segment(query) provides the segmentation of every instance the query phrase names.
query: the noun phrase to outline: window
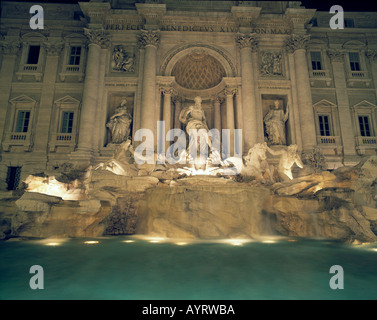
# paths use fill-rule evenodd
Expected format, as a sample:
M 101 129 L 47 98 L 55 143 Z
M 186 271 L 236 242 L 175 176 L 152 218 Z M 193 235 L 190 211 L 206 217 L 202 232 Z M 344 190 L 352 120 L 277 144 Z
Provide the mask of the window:
M 351 71 L 361 71 L 360 60 L 359 55 L 360 54 L 351 52 L 349 55 L 350 65 Z
M 16 190 L 20 182 L 21 168 L 22 167 L 8 167 L 6 182 L 7 184 L 7 189 L 10 190 Z
M 60 133 L 72 133 L 73 123 L 74 116 L 74 112 L 70 111 L 66 112 L 65 110 L 63 113 L 62 111 L 62 118 L 60 130 Z
M 312 70 L 322 70 L 321 53 L 322 52 L 316 51 L 315 52 L 311 52 L 312 68 Z
M 15 128 L 15 132 L 27 132 L 28 130 L 30 118 L 30 111 L 18 111 L 17 120 Z
M 81 47 L 79 46 L 72 46 L 71 49 L 69 59 L 69 65 L 76 65 L 76 66 L 80 65 L 81 49 Z
M 351 18 L 345 18 L 344 21 L 344 27 L 347 28 L 354 28 L 354 20 Z
M 29 50 L 27 60 L 27 64 L 38 64 L 40 50 L 40 46 L 31 45 L 30 47 L 29 45 Z
M 318 25 L 318 23 L 317 18 L 312 18 L 309 23 L 310 25 L 311 23 L 312 27 L 317 27 Z
M 369 117 L 367 116 L 360 116 L 358 117 L 359 121 L 360 132 L 361 136 L 367 137 L 371 136 L 370 126 Z
M 328 136 L 332 135 L 330 133 L 329 116 L 327 115 L 319 115 L 319 123 L 320 135 L 323 136 Z

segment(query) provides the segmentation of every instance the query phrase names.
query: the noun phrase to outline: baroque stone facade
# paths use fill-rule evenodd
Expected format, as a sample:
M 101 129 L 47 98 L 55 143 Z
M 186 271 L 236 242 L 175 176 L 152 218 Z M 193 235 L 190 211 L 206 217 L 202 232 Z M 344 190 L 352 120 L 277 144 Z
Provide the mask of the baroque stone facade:
M 0 189 L 15 189 L 28 175 L 52 171 L 69 163 L 80 168 L 108 161 L 120 140 L 115 138 L 108 124 L 114 119 L 120 104 L 129 118 L 123 139 L 130 138 L 135 146 L 134 136 L 139 128 L 150 129 L 157 137 L 158 121 L 165 121 L 165 136 L 170 128 L 181 128 L 179 117 L 181 110 L 194 103 L 195 97 L 200 96 L 208 128 L 230 129 L 232 139 L 234 129 L 242 129 L 242 149 L 244 156 L 255 144 L 266 142 L 272 148 L 279 148 L 268 133 L 264 119 L 276 103 L 286 116 L 277 139 L 287 146 L 294 144 L 305 154 L 315 149 L 323 155 L 329 169 L 358 163 L 364 155 L 376 154 L 377 148 L 377 13 L 346 13 L 349 29 L 331 30 L 329 26 L 330 14 L 302 7 L 298 1 L 267 2 L 259 1 L 224 1 L 214 4 L 209 1 L 141 1 L 117 0 L 102 2 L 92 0 L 75 4 L 44 4 L 44 29 L 32 30 L 29 25 L 29 3 L 2 1 L 0 71 Z

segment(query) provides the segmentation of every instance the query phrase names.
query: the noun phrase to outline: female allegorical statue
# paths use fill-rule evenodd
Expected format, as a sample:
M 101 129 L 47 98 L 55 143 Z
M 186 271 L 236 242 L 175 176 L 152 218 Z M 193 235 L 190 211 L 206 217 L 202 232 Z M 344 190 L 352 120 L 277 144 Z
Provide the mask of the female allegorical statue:
M 128 111 L 126 106 L 127 100 L 123 99 L 120 104 L 116 109 L 114 114 L 110 118 L 110 119 L 106 125 L 110 130 L 111 134 L 112 143 L 116 144 L 120 144 L 124 141 L 126 141 L 130 134 L 130 129 L 132 121 L 132 117 Z
M 274 105 L 266 115 L 264 118 L 264 122 L 266 127 L 266 131 L 268 136 L 268 141 L 269 145 L 286 145 L 285 124 L 288 118 L 288 105 L 285 114 L 280 104 L 280 100 L 275 100 Z

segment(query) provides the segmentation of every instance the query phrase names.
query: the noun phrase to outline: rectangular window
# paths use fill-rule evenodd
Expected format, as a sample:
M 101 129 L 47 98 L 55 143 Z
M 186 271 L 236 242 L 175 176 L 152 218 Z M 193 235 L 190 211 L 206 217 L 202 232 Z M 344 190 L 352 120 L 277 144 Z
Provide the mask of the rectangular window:
M 369 136 L 367 137 L 371 136 L 370 126 L 369 117 L 367 116 L 359 116 L 359 122 L 360 132 L 361 136 L 365 136 L 363 137 Z
M 18 111 L 17 119 L 15 128 L 15 132 L 27 132 L 28 130 L 30 118 L 30 111 Z
M 352 51 L 349 55 L 350 65 L 351 71 L 361 71 L 360 61 L 359 54 L 357 53 L 352 53 Z
M 72 133 L 73 122 L 74 116 L 74 112 L 69 111 L 67 112 L 62 112 L 62 119 L 61 124 L 60 133 Z
M 322 70 L 321 53 L 322 52 L 316 51 L 315 52 L 311 52 L 312 70 Z
M 40 46 L 30 45 L 32 46 L 29 46 L 28 58 L 27 59 L 27 64 L 38 64 L 39 57 L 40 51 Z
M 330 133 L 329 116 L 327 115 L 319 115 L 319 121 L 320 135 L 323 136 L 328 136 L 332 135 Z
M 79 46 L 72 46 L 69 58 L 69 65 L 80 65 L 81 49 L 81 47 Z
M 344 21 L 344 27 L 347 28 L 354 28 L 354 20 L 351 18 L 345 18 Z
M 22 167 L 8 167 L 6 182 L 7 184 L 7 189 L 10 190 L 16 190 L 20 182 L 21 168 Z

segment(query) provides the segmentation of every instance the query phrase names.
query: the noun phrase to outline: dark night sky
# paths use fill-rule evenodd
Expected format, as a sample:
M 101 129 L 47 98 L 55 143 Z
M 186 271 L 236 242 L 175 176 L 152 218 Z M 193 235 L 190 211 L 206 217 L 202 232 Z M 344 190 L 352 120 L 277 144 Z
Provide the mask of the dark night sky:
M 347 0 L 349 1 L 341 0 L 301 0 L 302 4 L 307 8 L 312 8 L 317 9 L 320 11 L 328 11 L 332 5 L 341 5 L 345 11 L 377 11 L 377 1 L 373 0 Z M 83 2 L 87 2 L 90 0 L 22 0 L 23 2 L 38 3 L 76 3 L 80 1 Z

